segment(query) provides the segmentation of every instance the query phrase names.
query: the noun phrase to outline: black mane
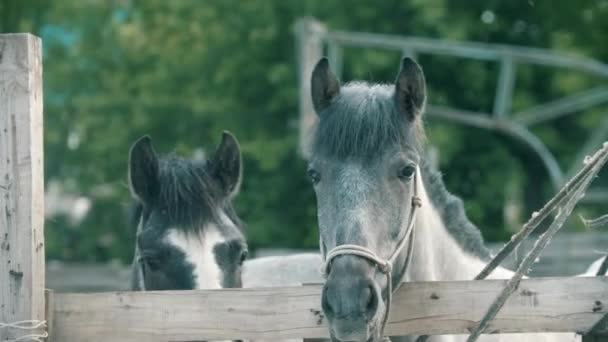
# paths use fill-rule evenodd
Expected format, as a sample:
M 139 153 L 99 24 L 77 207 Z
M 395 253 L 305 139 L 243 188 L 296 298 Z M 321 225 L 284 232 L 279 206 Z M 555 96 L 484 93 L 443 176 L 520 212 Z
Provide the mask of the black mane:
M 189 160 L 178 156 L 174 154 L 172 154 L 160 159 L 159 177 L 160 181 L 160 194 L 157 202 L 166 213 L 170 221 L 181 226 L 191 226 L 197 222 L 216 215 L 216 203 L 221 200 L 219 190 L 213 183 L 212 178 L 208 171 L 207 162 L 201 161 Z
M 194 160 L 183 158 L 175 154 L 170 154 L 159 159 L 159 176 L 160 192 L 155 202 L 157 209 L 162 211 L 172 225 L 177 228 L 186 229 L 197 229 L 205 225 L 201 223 L 213 221 L 218 222 L 222 219 L 218 215 L 221 210 L 240 228 L 242 224 L 235 213 L 230 200 L 227 195 L 222 192 L 217 180 L 213 176 L 213 166 L 209 160 Z M 141 215 L 146 215 L 146 209 L 136 200 L 132 215 L 132 224 L 137 225 Z
M 421 166 L 422 179 L 431 201 L 436 209 L 439 213 L 445 226 L 449 233 L 465 251 L 484 260 L 489 260 L 491 255 L 485 244 L 479 229 L 467 217 L 463 202 L 460 198 L 450 193 L 446 188 L 440 171 L 434 169 L 427 161 L 423 159 Z
M 393 146 L 413 146 L 419 151 L 423 137 L 420 120 L 416 120 L 408 126 L 404 125 L 404 115 L 397 110 L 395 103 L 393 85 L 372 85 L 362 82 L 353 82 L 342 87 L 339 94 L 325 112 L 321 113 L 321 122 L 316 128 L 313 144 L 314 151 L 325 155 L 343 159 L 351 157 L 358 157 L 366 159 L 373 158 L 380 151 Z

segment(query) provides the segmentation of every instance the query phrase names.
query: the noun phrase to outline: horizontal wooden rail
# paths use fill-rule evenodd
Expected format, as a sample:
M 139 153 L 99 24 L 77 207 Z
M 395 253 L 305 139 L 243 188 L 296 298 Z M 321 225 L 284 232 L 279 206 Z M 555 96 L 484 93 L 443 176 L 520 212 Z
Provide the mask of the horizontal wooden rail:
M 54 294 L 52 300 L 52 341 L 70 342 L 83 341 L 185 341 L 239 339 L 314 338 L 327 337 L 326 321 L 320 309 L 320 285 L 286 288 L 246 289 L 199 291 L 135 292 L 120 292 L 89 294 Z M 608 277 L 572 277 L 568 278 L 540 278 L 524 280 L 494 321 L 488 331 L 495 333 L 540 332 L 586 332 L 608 312 Z M 475 325 L 505 283 L 502 279 L 477 281 L 423 282 L 404 284 L 394 296 L 393 310 L 386 332 L 390 335 L 425 334 L 464 334 Z M 604 329 L 599 333 L 606 334 L 608 329 Z

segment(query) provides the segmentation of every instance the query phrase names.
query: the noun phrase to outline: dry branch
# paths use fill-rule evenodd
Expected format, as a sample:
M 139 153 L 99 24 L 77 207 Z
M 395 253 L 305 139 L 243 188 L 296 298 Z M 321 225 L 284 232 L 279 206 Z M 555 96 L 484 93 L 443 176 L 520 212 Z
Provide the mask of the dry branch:
M 584 170 L 589 166 L 588 171 L 584 173 L 580 181 L 567 198 L 565 205 L 559 208 L 558 214 L 546 232 L 542 234 L 533 247 L 520 264 L 516 272 L 507 283 L 478 324 L 468 337 L 466 342 L 474 342 L 485 330 L 503 306 L 508 298 L 516 289 L 522 279 L 539 256 L 544 248 L 548 245 L 552 238 L 561 228 L 577 204 L 584 195 L 586 190 L 608 159 L 608 142 L 589 161 Z
M 581 216 L 581 219 L 585 226 L 590 229 L 597 228 L 604 225 L 608 225 L 608 214 L 602 216 L 595 219 L 585 219 L 585 218 Z
M 544 219 L 548 217 L 550 213 L 563 204 L 571 195 L 574 189 L 577 189 L 585 177 L 592 169 L 600 159 L 607 154 L 608 145 L 604 144 L 604 147 L 594 155 L 588 163 L 569 181 L 561 189 L 540 211 L 534 213 L 528 221 L 524 225 L 519 232 L 513 235 L 511 239 L 482 270 L 475 278 L 475 280 L 485 279 L 495 268 L 499 266 L 510 253 L 514 250 L 516 246 L 528 236 L 531 232 L 535 230 Z
M 608 142 L 591 157 L 587 159 L 583 168 L 569 181 L 563 187 L 540 211 L 534 213 L 518 233 L 514 235 L 511 239 L 484 268 L 474 279 L 479 280 L 484 279 L 501 264 L 504 259 L 546 218 L 554 211 L 559 208 L 558 214 L 551 226 L 539 239 L 533 248 L 521 263 L 517 271 L 490 307 L 478 325 L 468 338 L 468 342 L 475 341 L 495 316 L 508 298 L 517 287 L 523 276 L 527 273 L 534 262 L 550 241 L 553 236 L 561 227 L 570 214 L 572 210 L 584 195 L 586 189 L 608 159 Z M 599 269 L 605 274 L 608 267 L 608 258 L 606 258 Z M 424 342 L 428 340 L 429 334 L 417 337 L 416 342 Z

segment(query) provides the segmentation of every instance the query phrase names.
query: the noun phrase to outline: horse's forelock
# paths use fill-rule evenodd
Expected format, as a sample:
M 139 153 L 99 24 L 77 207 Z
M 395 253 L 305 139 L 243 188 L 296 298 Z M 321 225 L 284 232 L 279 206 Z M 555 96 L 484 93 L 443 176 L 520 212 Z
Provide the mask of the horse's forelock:
M 208 169 L 208 164 L 204 161 L 196 161 L 185 159 L 174 155 L 170 155 L 160 161 L 160 179 L 161 189 L 158 202 L 166 212 L 168 219 L 176 226 L 185 228 L 202 226 L 203 221 L 220 220 L 217 216 L 220 209 L 224 207 L 227 201 L 221 194 L 218 184 Z
M 322 115 L 316 128 L 313 143 L 313 152 L 341 159 L 356 157 L 366 159 L 371 158 L 394 146 L 403 146 L 420 150 L 424 139 L 424 135 L 420 118 L 410 122 L 405 115 L 397 110 L 394 97 L 394 85 L 369 85 L 365 83 L 358 82 L 345 85 L 333 102 Z

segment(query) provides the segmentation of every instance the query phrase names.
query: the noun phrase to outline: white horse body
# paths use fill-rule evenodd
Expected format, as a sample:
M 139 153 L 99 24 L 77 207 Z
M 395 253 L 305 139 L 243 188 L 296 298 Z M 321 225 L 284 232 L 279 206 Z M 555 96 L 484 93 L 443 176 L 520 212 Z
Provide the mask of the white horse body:
M 244 263 L 242 276 L 243 286 L 249 288 L 258 287 L 300 286 L 304 284 L 317 283 L 322 283 L 323 279 L 320 271 L 322 263 L 321 254 L 313 253 L 302 253 L 283 256 L 275 256 L 265 257 L 248 260 Z
M 434 207 L 426 191 L 423 182 L 419 178 L 418 183 L 419 195 L 423 203 L 416 219 L 414 248 L 411 265 L 406 273 L 407 281 L 436 281 L 459 280 L 471 280 L 485 267 L 485 262 L 476 257 L 466 253 L 449 233 L 442 222 L 441 217 Z M 561 342 L 580 341 L 580 337 L 573 333 L 540 333 L 536 334 L 507 334 L 483 335 L 478 340 L 483 342 L 541 342 Z M 446 342 L 466 341 L 467 335 L 444 335 L 431 337 L 429 341 Z M 492 279 L 507 279 L 514 275 L 512 271 L 499 267 L 487 278 Z
M 600 258 L 594 261 L 583 274 L 579 275 L 580 276 L 595 276 L 605 258 L 606 257 L 600 257 Z

